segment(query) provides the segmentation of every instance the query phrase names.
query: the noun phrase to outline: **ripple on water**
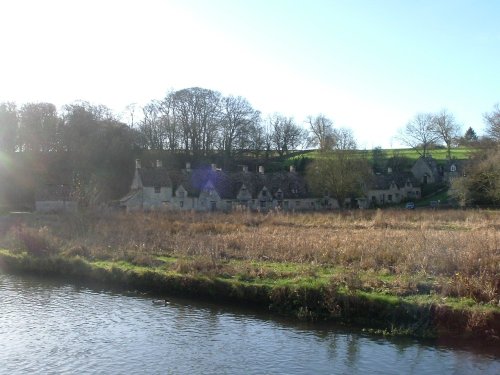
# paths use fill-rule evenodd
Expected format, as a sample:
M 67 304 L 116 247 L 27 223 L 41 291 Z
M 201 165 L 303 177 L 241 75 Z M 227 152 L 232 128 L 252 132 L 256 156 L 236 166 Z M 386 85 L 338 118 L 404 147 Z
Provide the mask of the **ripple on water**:
M 0 275 L 0 373 L 10 374 L 23 373 L 44 374 L 49 373 L 68 374 L 120 373 L 271 374 L 347 373 L 400 373 L 429 374 L 439 373 L 500 374 L 500 365 L 497 358 L 460 350 L 442 349 L 410 340 L 390 341 L 361 334 L 330 329 L 302 328 L 294 324 L 202 306 L 173 301 L 169 306 L 153 306 L 150 299 L 123 295 L 77 287 L 65 283 L 4 275 Z

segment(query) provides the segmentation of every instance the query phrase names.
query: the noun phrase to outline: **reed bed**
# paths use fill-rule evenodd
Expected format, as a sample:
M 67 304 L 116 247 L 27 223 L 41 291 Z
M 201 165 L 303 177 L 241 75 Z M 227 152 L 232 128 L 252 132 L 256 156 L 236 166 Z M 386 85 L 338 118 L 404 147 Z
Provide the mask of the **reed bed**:
M 421 210 L 415 211 L 388 210 L 291 214 L 280 212 L 258 213 L 246 212 L 218 213 L 167 212 L 95 214 L 59 216 L 55 215 L 32 216 L 3 228 L 2 247 L 24 249 L 31 248 L 43 255 L 52 252 L 61 252 L 93 259 L 125 260 L 136 264 L 157 266 L 161 256 L 178 259 L 172 267 L 179 273 L 208 273 L 215 275 L 245 274 L 249 279 L 259 277 L 259 272 L 266 277 L 276 277 L 284 272 L 254 265 L 279 263 L 299 265 L 313 276 L 323 268 L 337 269 L 332 275 L 332 282 L 342 282 L 347 288 L 374 290 L 390 289 L 392 294 L 437 293 L 442 296 L 469 297 L 477 302 L 498 305 L 500 300 L 500 212 L 481 210 Z

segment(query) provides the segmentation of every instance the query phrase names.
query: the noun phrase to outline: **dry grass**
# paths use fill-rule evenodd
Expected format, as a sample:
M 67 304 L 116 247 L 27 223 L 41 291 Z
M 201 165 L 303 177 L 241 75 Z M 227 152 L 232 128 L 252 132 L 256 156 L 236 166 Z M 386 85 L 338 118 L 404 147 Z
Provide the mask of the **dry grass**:
M 257 268 L 249 265 L 235 267 L 221 266 L 231 260 L 286 262 L 312 265 L 342 267 L 350 272 L 336 280 L 351 288 L 382 289 L 389 285 L 393 290 L 402 289 L 401 294 L 419 290 L 419 283 L 426 278 L 433 278 L 432 290 L 447 296 L 465 296 L 480 301 L 498 304 L 500 291 L 500 211 L 384 211 L 378 210 L 329 213 L 294 214 L 278 213 L 260 214 L 241 212 L 228 214 L 174 213 L 142 213 L 93 216 L 35 216 L 25 225 L 43 229 L 45 243 L 65 243 L 63 251 L 97 259 L 122 259 L 145 265 L 155 265 L 156 256 L 171 256 L 183 259 L 197 259 L 193 262 L 179 261 L 175 266 L 177 271 L 183 273 L 197 272 L 211 275 L 233 273 L 249 279 L 258 278 L 260 273 L 273 275 L 271 271 Z M 393 277 L 381 286 L 380 274 Z M 360 274 L 377 276 L 363 279 Z M 49 241 L 48 232 L 53 239 Z

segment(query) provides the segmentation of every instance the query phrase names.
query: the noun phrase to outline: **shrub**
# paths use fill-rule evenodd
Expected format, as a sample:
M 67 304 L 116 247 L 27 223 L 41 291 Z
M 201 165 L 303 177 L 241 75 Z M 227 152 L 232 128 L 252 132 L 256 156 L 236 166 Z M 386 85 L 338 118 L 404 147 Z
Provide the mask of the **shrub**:
M 51 235 L 49 228 L 45 226 L 38 229 L 22 226 L 15 229 L 15 237 L 17 241 L 17 250 L 22 251 L 26 251 L 28 254 L 36 256 L 46 256 L 58 252 L 57 239 Z

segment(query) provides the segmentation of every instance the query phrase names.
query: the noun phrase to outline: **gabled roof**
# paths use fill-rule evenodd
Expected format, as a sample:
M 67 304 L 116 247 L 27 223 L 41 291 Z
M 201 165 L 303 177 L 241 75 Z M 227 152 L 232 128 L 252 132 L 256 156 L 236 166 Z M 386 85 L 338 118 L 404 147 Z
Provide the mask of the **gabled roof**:
M 398 173 L 394 174 L 374 175 L 372 186 L 371 184 L 370 189 L 377 190 L 388 190 L 393 182 L 395 183 L 398 188 L 404 187 L 409 180 L 415 188 L 418 184 L 415 179 L 411 173 Z
M 173 186 L 174 193 L 181 185 L 186 191 L 188 196 L 194 197 L 198 197 L 209 182 L 214 187 L 221 199 L 236 199 L 242 186 L 245 185 L 252 199 L 256 199 L 264 187 L 267 188 L 272 197 L 276 197 L 276 192 L 281 191 L 282 195 L 282 199 L 291 199 L 306 198 L 308 195 L 307 187 L 304 178 L 297 173 L 292 172 L 261 173 L 244 171 L 234 172 L 227 172 L 207 166 L 202 168 L 185 170 L 171 170 L 168 172 L 163 168 L 150 168 L 138 169 L 141 177 L 143 186 Z
M 265 186 L 274 198 L 279 189 L 281 191 L 284 199 L 306 198 L 308 194 L 307 186 L 303 178 L 298 174 L 294 172 L 280 172 L 263 174 L 259 173 L 243 172 L 232 173 L 233 188 L 235 191 L 234 196 L 236 196 L 242 185 L 245 185 L 253 198 L 256 198 Z
M 437 173 L 439 170 L 437 161 L 431 156 L 424 157 L 422 157 L 418 158 L 412 167 L 412 169 L 417 167 L 420 163 L 428 167 L 432 173 Z

